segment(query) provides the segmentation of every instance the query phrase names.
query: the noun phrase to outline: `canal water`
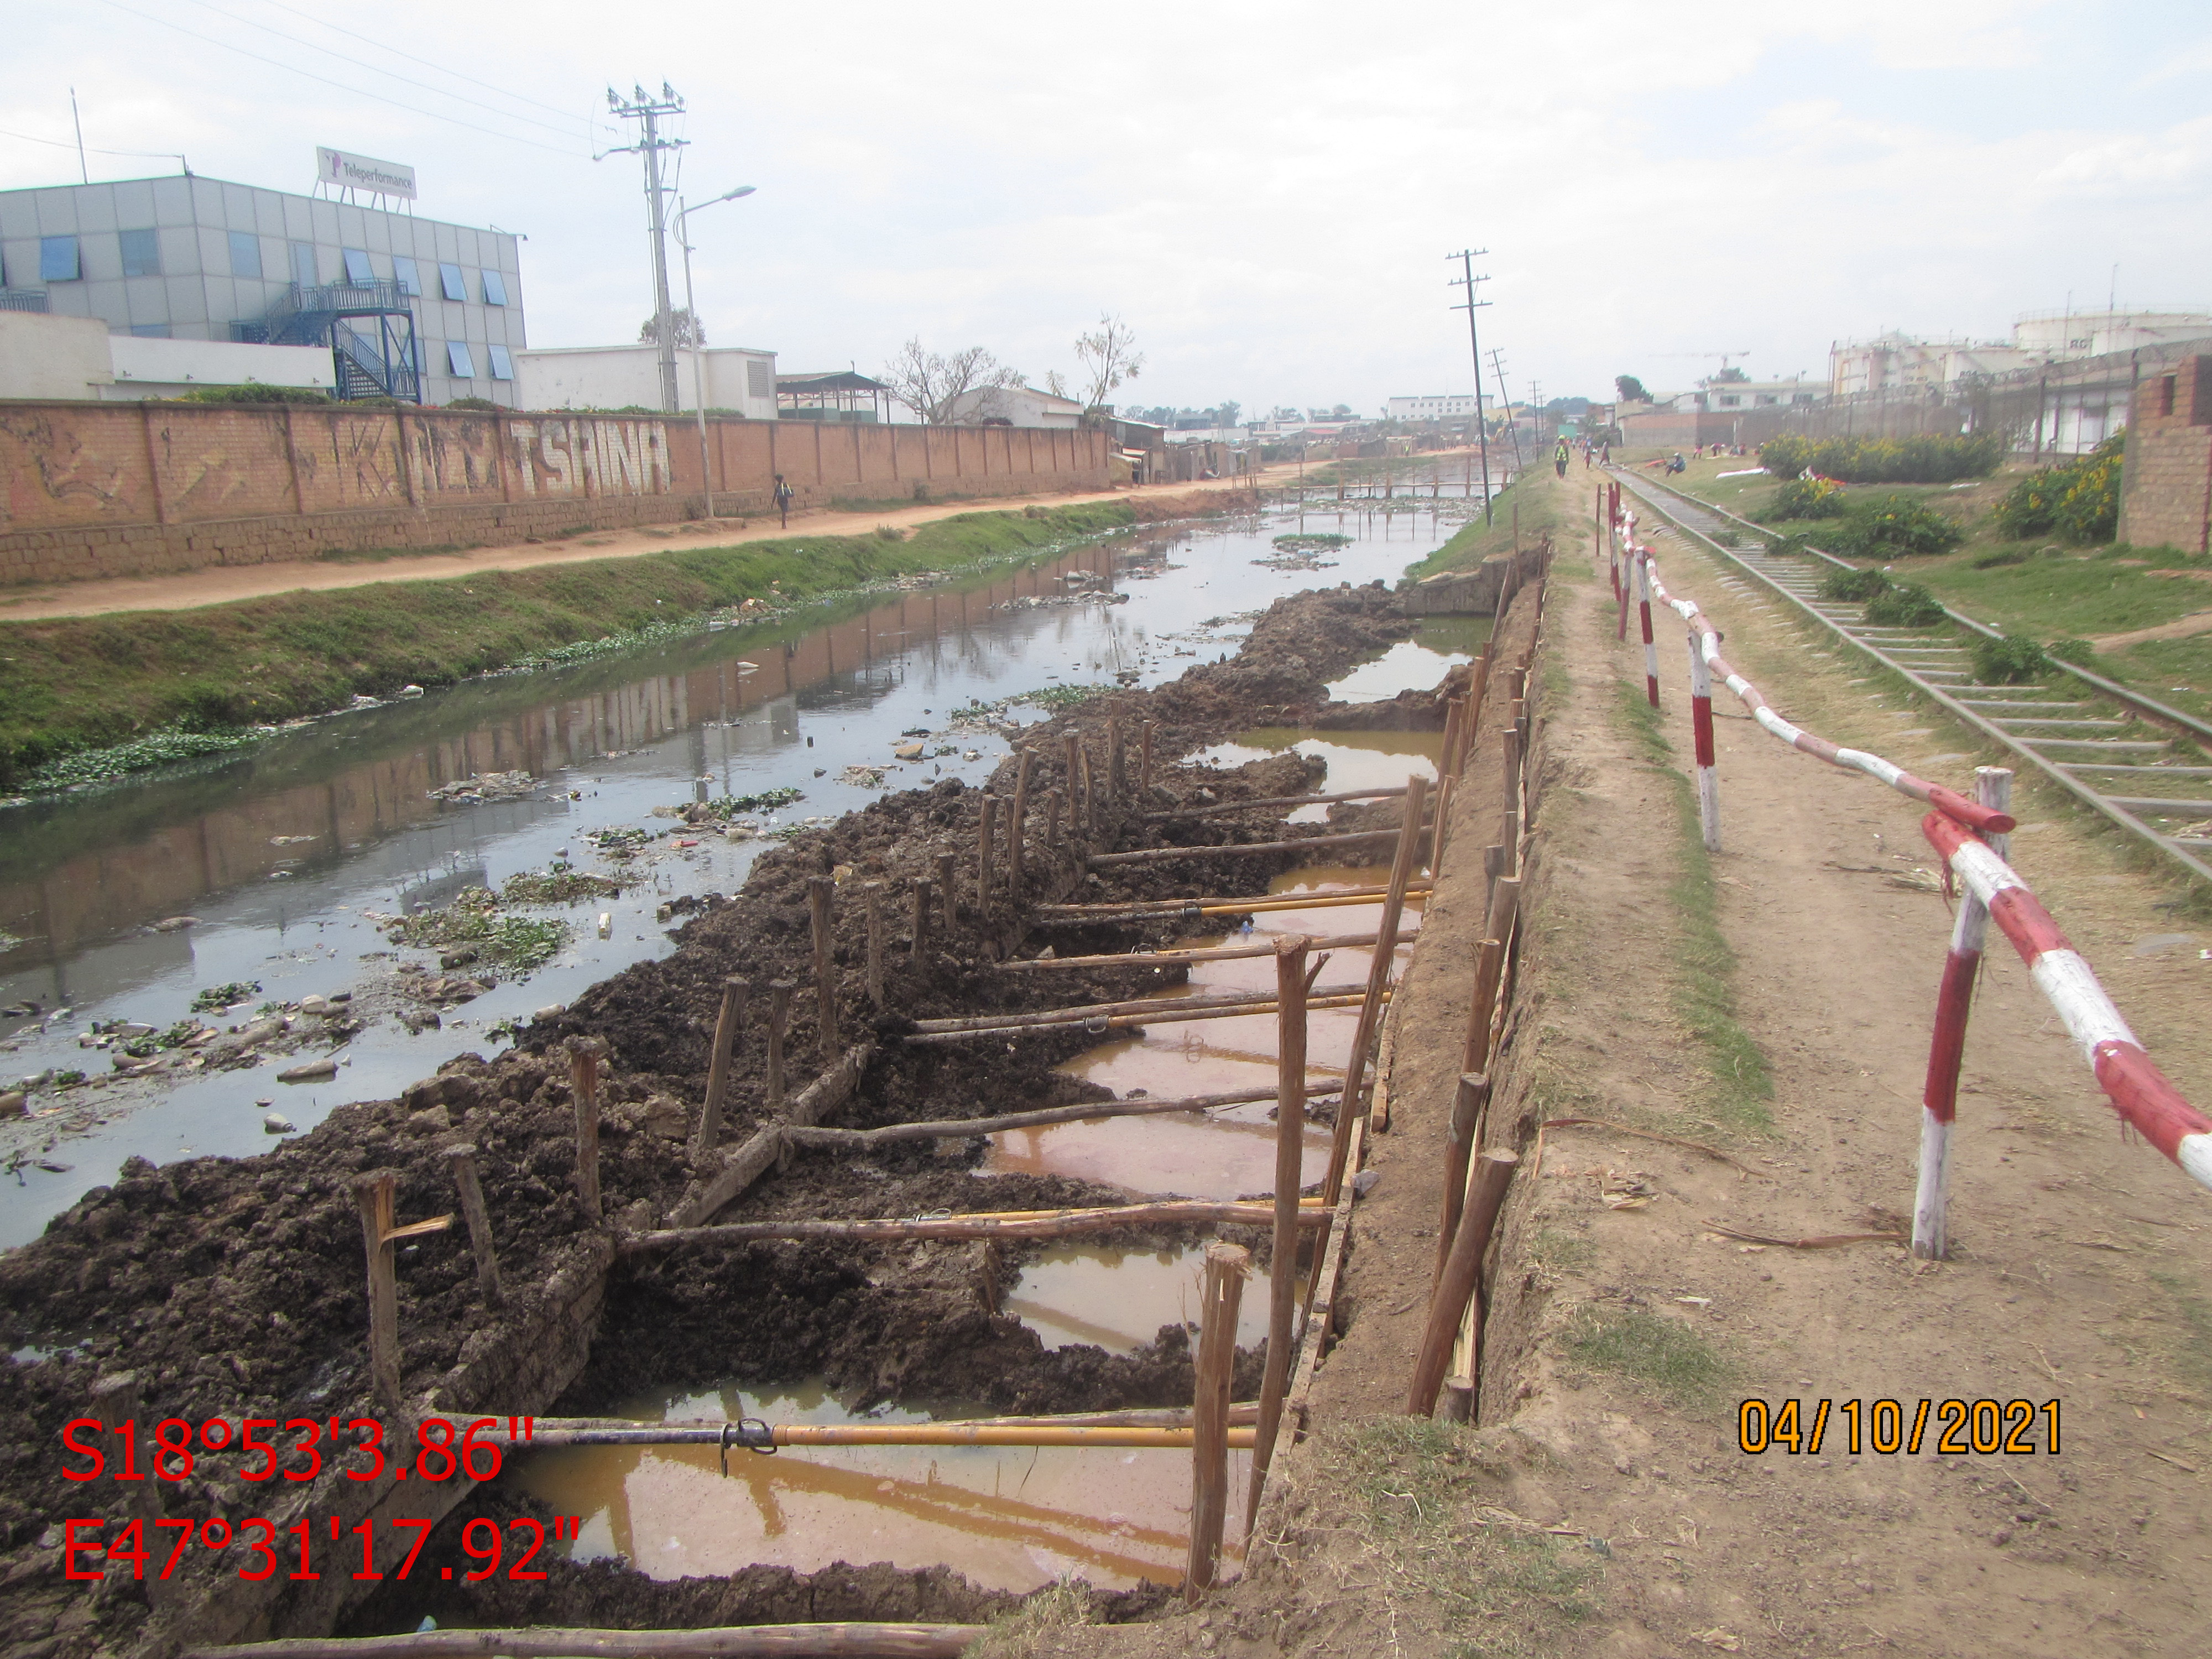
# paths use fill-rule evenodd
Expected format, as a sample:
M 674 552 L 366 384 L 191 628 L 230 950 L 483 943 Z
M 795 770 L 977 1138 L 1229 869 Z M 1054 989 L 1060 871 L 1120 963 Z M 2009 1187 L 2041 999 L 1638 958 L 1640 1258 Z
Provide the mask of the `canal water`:
M 100 1075 L 110 1055 L 79 1044 L 94 1021 L 170 1026 L 204 987 L 258 981 L 257 1002 L 343 992 L 390 967 L 378 919 L 566 860 L 601 870 L 585 833 L 608 826 L 666 830 L 654 808 L 793 787 L 805 798 L 759 818 L 765 830 L 852 811 L 877 793 L 844 769 L 882 766 L 890 789 L 955 775 L 980 783 L 1007 751 L 1004 737 L 945 727 L 955 710 L 1068 684 L 1158 684 L 1235 648 L 1254 615 L 1276 598 L 1314 586 L 1395 579 L 1457 528 L 1452 512 L 1326 503 L 1247 519 L 1158 528 L 1079 547 L 986 577 L 689 639 L 562 671 L 493 678 L 289 731 L 257 750 L 100 793 L 15 808 L 0 830 L 0 1004 L 41 1010 L 0 1020 L 0 1081 L 66 1066 Z M 734 1459 L 726 1479 L 712 1454 L 665 1447 L 537 1453 L 510 1477 L 586 1520 L 576 1554 L 618 1556 L 658 1577 L 731 1571 L 757 1560 L 810 1569 L 839 1559 L 952 1564 L 978 1583 L 1023 1589 L 1072 1571 L 1105 1587 L 1180 1577 L 1188 1514 L 1188 1454 L 1060 1449 L 807 1449 Z M 493 1052 L 492 1030 L 672 946 L 655 908 L 681 895 L 736 889 L 764 843 L 702 836 L 695 848 L 657 842 L 635 888 L 567 913 L 573 937 L 545 968 L 501 985 L 418 1035 L 386 1013 L 346 1046 L 335 1080 L 295 1086 L 272 1081 L 281 1065 L 32 1096 L 58 1129 L 95 1097 L 100 1118 L 17 1164 L 0 1212 L 0 1244 L 18 1243 L 131 1156 L 247 1155 L 267 1146 L 270 1109 L 304 1130 L 343 1101 L 392 1095 L 462 1048 Z M 1272 1108 L 1261 1103 L 1194 1118 L 1112 1120 L 995 1136 L 985 1164 L 1209 1197 L 1266 1193 L 1273 1184 Z M 1006 1305 L 1045 1341 L 1133 1351 L 1196 1305 L 1200 1253 L 1053 1249 L 1025 1272 Z M 1270 1015 L 1158 1025 L 1100 1044 L 1066 1067 L 1124 1096 L 1207 1093 L 1273 1084 L 1275 1020 Z M 1260 730 L 1206 754 L 1228 765 L 1292 748 L 1328 760 L 1328 788 L 1395 786 L 1435 771 L 1436 735 Z M 1374 699 L 1434 683 L 1478 645 L 1480 629 L 1447 622 L 1346 676 L 1337 696 Z M 625 1416 L 842 1421 L 843 1407 L 817 1388 L 757 1396 L 734 1389 L 641 1397 Z M 1222 943 L 1373 933 L 1378 905 L 1269 912 Z M 1270 959 L 1205 963 L 1162 999 L 1273 983 Z M 1356 1012 L 1317 1011 L 1309 1047 L 1316 1079 L 1342 1073 Z M 506 802 L 447 802 L 431 792 L 477 775 L 523 770 L 538 784 Z M 1385 869 L 1308 866 L 1278 879 L 1277 891 L 1316 893 L 1381 881 Z M 1349 536 L 1308 568 L 1280 568 L 1273 537 L 1305 531 Z M 1370 951 L 1337 948 L 1319 983 L 1364 984 Z M 953 753 L 899 766 L 893 747 L 921 726 Z M 1246 1287 L 1239 1341 L 1265 1334 L 1265 1275 Z M 1328 1132 L 1308 1127 L 1306 1179 L 1319 1177 Z M 974 1414 L 957 1401 L 904 1404 L 910 1416 Z M 1012 702 L 1011 719 L 1043 719 L 1042 708 Z

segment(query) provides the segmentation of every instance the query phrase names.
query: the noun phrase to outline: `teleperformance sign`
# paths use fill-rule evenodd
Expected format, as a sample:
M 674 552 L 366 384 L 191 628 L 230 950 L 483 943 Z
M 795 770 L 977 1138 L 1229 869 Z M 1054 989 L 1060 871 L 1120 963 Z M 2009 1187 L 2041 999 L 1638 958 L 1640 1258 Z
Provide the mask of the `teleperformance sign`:
M 417 195 L 415 169 L 410 167 L 322 147 L 316 148 L 318 181 L 334 186 L 360 190 L 374 194 L 412 201 Z

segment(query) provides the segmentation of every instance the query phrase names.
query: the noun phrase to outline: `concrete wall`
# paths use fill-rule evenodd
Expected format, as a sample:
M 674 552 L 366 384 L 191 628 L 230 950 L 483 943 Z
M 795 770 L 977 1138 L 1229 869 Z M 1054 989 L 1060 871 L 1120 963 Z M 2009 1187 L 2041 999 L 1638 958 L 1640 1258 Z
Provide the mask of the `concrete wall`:
M 112 386 L 101 388 L 98 395 L 125 400 L 173 396 L 198 386 L 254 384 L 309 389 L 331 393 L 336 387 L 335 356 L 328 347 L 284 346 L 110 335 L 106 348 L 112 368 Z
M 607 410 L 635 405 L 661 407 L 657 348 L 647 343 L 605 347 L 533 349 L 515 354 L 514 398 L 519 407 L 528 410 Z M 775 353 L 750 349 L 709 347 L 703 353 L 680 348 L 677 354 L 679 408 L 696 410 L 696 374 L 703 371 L 708 408 L 738 410 L 750 419 L 775 420 Z
M 2146 546 L 2169 545 L 2190 553 L 2212 551 L 2212 356 L 2184 358 L 2166 373 L 2144 380 L 2136 389 L 2124 464 L 2123 497 L 2118 532 L 2119 540 Z
M 0 401 L 0 582 L 63 580 L 297 559 L 330 550 L 494 544 L 593 529 L 686 520 L 706 509 L 696 424 L 678 418 L 556 416 L 451 410 Z M 775 474 L 785 475 L 803 507 L 843 498 L 906 500 L 1105 488 L 1108 440 L 1097 431 L 934 428 L 710 419 L 708 465 L 718 513 L 765 514 Z
M 85 399 L 98 396 L 98 387 L 112 380 L 107 328 L 99 319 L 59 317 L 32 313 L 0 312 L 0 386 L 9 395 L 25 398 Z

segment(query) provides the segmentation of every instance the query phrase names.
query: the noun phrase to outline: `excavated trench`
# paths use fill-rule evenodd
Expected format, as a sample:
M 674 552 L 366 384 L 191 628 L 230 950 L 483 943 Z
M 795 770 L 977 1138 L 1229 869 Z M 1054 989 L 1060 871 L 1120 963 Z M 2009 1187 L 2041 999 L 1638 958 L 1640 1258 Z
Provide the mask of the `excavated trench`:
M 283 1486 L 247 1484 L 222 1456 L 149 1492 L 170 1519 L 431 1519 L 423 1561 L 463 1565 L 469 1522 L 590 1512 L 593 1526 L 534 1581 L 323 1577 L 242 1587 L 220 1554 L 197 1550 L 167 1583 L 112 1583 L 94 1598 L 62 1579 L 57 1516 L 124 1522 L 145 1498 L 117 1481 L 69 1481 L 61 1431 L 126 1370 L 148 1418 L 374 1416 L 356 1176 L 393 1171 L 403 1224 L 454 1207 L 447 1147 L 473 1144 L 509 1297 L 486 1308 L 463 1229 L 410 1239 L 399 1255 L 403 1392 L 422 1410 L 570 1416 L 846 1418 L 1054 1413 L 1188 1404 L 1194 1383 L 1188 1330 L 1170 1303 L 1192 1231 L 1127 1231 L 1055 1246 L 759 1243 L 617 1257 L 579 1202 L 568 1046 L 583 1037 L 607 1045 L 599 1176 L 607 1218 L 635 1231 L 665 1224 L 704 1184 L 691 1152 L 725 977 L 799 981 L 787 1043 L 793 1091 L 830 1063 L 812 1011 L 808 879 L 835 876 L 839 1042 L 874 1044 L 841 1127 L 960 1118 L 1148 1091 L 1176 1096 L 1273 1079 L 1272 1016 L 1210 1022 L 1194 1057 L 1187 1026 L 1161 1025 L 1104 1044 L 1079 1026 L 927 1046 L 902 1042 L 915 1021 L 1190 990 L 1184 970 L 1006 973 L 996 963 L 1050 945 L 1061 956 L 1209 940 L 1224 924 L 1174 917 L 1036 930 L 1025 906 L 978 917 L 972 900 L 980 792 L 952 781 L 877 802 L 759 858 L 741 891 L 694 912 L 670 957 L 637 963 L 529 1029 L 495 1060 L 464 1054 L 396 1099 L 343 1107 L 313 1132 L 258 1158 L 131 1165 L 0 1263 L 0 1312 L 16 1362 L 0 1370 L 0 1616 L 46 1655 L 167 1650 L 179 1642 L 413 1630 L 420 1622 L 671 1626 L 843 1619 L 971 1621 L 1061 1571 L 1130 1589 L 1097 1592 L 1101 1617 L 1142 1617 L 1179 1571 L 1187 1453 L 744 1454 L 725 1480 L 714 1453 L 530 1454 L 483 1487 L 359 1482 L 295 1455 Z M 1299 793 L 1323 770 L 1307 753 L 1206 750 L 1243 733 L 1399 731 L 1408 750 L 1443 722 L 1437 694 L 1406 694 L 1364 711 L 1328 702 L 1326 682 L 1413 632 L 1379 584 L 1297 595 L 1265 612 L 1237 655 L 1152 690 L 1109 694 L 1030 731 L 1032 798 L 1059 787 L 1064 732 L 1102 761 L 1108 721 L 1153 726 L 1157 800 L 1254 800 Z M 1158 1117 L 872 1147 L 865 1157 L 799 1150 L 713 1219 L 842 1218 L 1104 1205 L 1141 1193 L 1235 1195 L 1268 1189 L 1273 1135 L 1262 1105 L 1204 1122 Z M 1129 801 L 1089 839 L 1030 853 L 1028 902 L 1114 901 L 1340 884 L 1365 872 L 1302 865 L 1297 850 L 1084 871 L 1085 850 L 1275 841 L 1301 831 L 1394 827 L 1397 803 L 1337 807 L 1327 823 L 1286 827 L 1279 813 L 1148 821 Z M 1084 1275 L 1109 1257 L 1153 1261 L 1154 1333 L 1085 1325 Z M 911 950 L 905 896 L 951 851 L 967 893 L 958 921 Z M 726 1145 L 768 1124 L 764 1048 L 756 1031 L 730 1060 Z M 880 1012 L 866 999 L 860 882 L 882 882 L 893 925 Z M 1371 932 L 1371 907 L 1267 914 L 1255 931 Z M 1314 1064 L 1341 1066 L 1351 1021 L 1316 1016 Z M 1266 960 L 1210 963 L 1196 977 L 1206 990 L 1256 984 Z M 1264 1344 L 1239 1349 L 1235 1398 L 1256 1393 Z M 927 1565 L 957 1534 L 969 1576 Z M 1224 1230 L 1268 1265 L 1264 1229 Z M 1365 951 L 1350 951 L 1325 977 L 1363 978 Z M 1062 1319 L 1024 1321 L 1021 1304 L 1043 1299 Z M 844 1565 L 879 1549 L 916 1565 Z

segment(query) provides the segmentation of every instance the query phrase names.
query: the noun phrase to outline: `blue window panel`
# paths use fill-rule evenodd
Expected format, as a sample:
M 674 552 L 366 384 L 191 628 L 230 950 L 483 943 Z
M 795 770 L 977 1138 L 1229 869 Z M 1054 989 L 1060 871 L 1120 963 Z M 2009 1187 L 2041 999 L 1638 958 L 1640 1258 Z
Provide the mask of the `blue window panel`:
M 289 248 L 293 281 L 303 288 L 318 287 L 319 281 L 316 250 L 311 243 L 293 242 Z
M 486 348 L 489 361 L 491 375 L 495 380 L 510 381 L 514 379 L 511 357 L 507 347 L 496 343 L 489 343 Z
M 461 268 L 456 264 L 441 263 L 439 266 L 443 296 L 449 301 L 465 302 L 466 297 L 465 280 Z
M 78 239 L 74 235 L 44 237 L 40 241 L 40 280 L 48 282 L 80 280 L 81 276 Z
M 368 286 L 374 279 L 368 252 L 362 250 L 347 248 L 343 250 L 343 258 L 347 282 L 355 286 Z
M 460 379 L 472 379 L 476 375 L 469 347 L 465 342 L 452 341 L 447 343 L 447 353 L 450 372 L 453 377 Z
M 229 255 L 231 272 L 234 276 L 258 280 L 264 279 L 264 272 L 260 240 L 257 234 L 250 232 L 234 230 L 228 233 Z
M 412 257 L 395 255 L 393 258 L 394 278 L 403 294 L 418 297 L 423 293 L 416 262 Z
M 119 234 L 122 273 L 126 277 L 161 275 L 158 233 L 151 228 L 123 230 Z
M 501 273 L 485 269 L 481 274 L 482 290 L 484 303 L 489 306 L 504 307 L 508 303 L 507 293 Z

